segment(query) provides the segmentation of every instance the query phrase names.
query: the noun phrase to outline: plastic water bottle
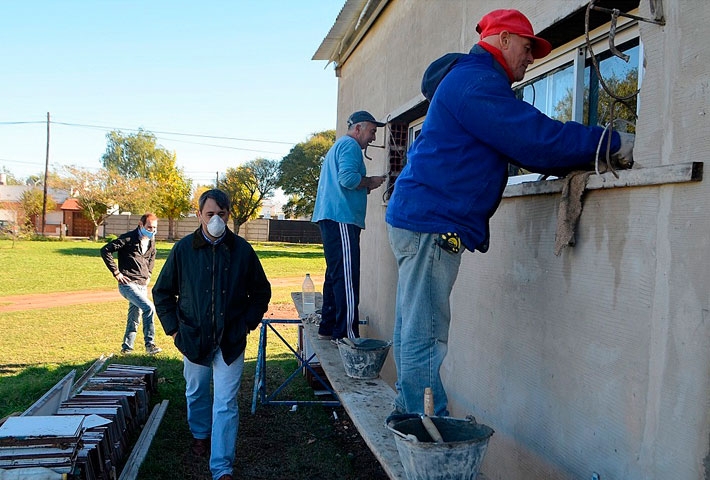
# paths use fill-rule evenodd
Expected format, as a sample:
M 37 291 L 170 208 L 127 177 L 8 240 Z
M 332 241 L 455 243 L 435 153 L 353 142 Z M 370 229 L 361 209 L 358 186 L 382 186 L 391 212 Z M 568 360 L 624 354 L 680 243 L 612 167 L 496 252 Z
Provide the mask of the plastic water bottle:
M 314 284 L 311 278 L 309 273 L 307 273 L 302 285 L 302 289 L 303 315 L 309 315 L 315 313 L 315 291 Z

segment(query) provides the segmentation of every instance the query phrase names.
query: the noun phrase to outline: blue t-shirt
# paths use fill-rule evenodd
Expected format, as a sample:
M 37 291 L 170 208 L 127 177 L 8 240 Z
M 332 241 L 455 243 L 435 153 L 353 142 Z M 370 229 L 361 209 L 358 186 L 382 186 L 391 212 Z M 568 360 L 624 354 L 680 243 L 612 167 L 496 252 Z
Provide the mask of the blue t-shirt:
M 312 222 L 316 222 L 326 219 L 342 223 L 352 224 L 364 229 L 367 203 L 367 188 L 357 188 L 366 173 L 361 147 L 355 139 L 346 135 L 338 139 L 328 151 L 322 164 Z

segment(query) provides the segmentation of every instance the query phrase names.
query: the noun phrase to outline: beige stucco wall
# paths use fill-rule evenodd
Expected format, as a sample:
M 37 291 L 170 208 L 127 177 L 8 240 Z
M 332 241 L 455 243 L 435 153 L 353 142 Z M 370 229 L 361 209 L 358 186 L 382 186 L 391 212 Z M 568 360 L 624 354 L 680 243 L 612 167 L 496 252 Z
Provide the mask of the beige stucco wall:
M 453 318 L 443 375 L 453 416 L 472 414 L 495 429 L 483 468 L 490 479 L 590 479 L 595 471 L 603 480 L 690 479 L 709 478 L 709 461 L 710 271 L 707 260 L 710 240 L 710 186 L 706 182 L 588 191 L 577 232 L 577 245 L 556 257 L 553 253 L 558 195 L 505 198 L 491 222 L 492 245 L 488 254 L 465 253 L 452 298 Z M 501 2 L 392 0 L 340 71 L 337 133 L 343 135 L 348 114 L 365 108 L 381 120 L 418 96 L 421 74 L 430 61 L 447 51 L 467 51 L 476 39 L 473 28 L 482 15 L 493 8 L 518 8 L 527 13 L 538 31 L 584 4 L 580 1 L 515 1 Z M 640 25 L 646 66 L 641 94 L 635 168 L 706 160 L 710 151 L 710 56 L 708 52 L 710 1 L 690 0 L 683 2 L 663 2 L 667 26 Z M 367 227 L 362 236 L 361 314 L 370 318 L 367 335 L 391 339 L 397 274 L 384 223 L 385 206 L 379 189 L 369 197 Z M 387 170 L 383 150 L 369 148 L 368 171 L 375 175 Z M 391 357 L 382 373 L 390 383 L 395 382 Z M 650 16 L 648 1 L 642 0 L 639 15 Z

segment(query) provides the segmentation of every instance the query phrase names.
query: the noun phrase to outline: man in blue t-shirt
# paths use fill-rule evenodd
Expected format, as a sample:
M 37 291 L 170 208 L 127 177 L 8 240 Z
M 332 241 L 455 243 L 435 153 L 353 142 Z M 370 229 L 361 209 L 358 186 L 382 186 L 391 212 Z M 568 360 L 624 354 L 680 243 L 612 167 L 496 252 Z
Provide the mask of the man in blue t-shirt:
M 385 126 L 366 111 L 356 111 L 349 117 L 347 134 L 338 139 L 328 152 L 322 164 L 312 222 L 319 224 L 323 243 L 326 266 L 319 338 L 330 338 L 334 340 L 359 337 L 358 311 L 360 276 L 360 231 L 365 228 L 367 195 L 382 184 L 387 176 L 367 176 L 362 150 L 375 140 L 377 128 Z

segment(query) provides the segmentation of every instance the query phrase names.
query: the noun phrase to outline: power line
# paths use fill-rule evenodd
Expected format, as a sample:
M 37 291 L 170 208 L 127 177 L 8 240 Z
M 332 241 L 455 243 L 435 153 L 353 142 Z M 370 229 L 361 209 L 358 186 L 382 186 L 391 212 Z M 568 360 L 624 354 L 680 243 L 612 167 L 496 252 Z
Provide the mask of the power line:
M 220 148 L 251 152 L 262 153 L 266 153 L 278 155 L 282 155 L 282 152 L 276 152 L 254 149 L 249 149 L 224 145 L 211 144 L 198 142 L 193 142 L 181 140 L 173 139 L 163 139 L 173 142 L 205 146 Z
M 295 145 L 297 142 L 292 142 L 269 140 L 253 139 L 211 135 L 199 134 L 195 134 L 180 132 L 174 132 L 143 129 L 112 127 L 97 125 L 83 124 L 64 122 L 56 122 L 55 120 L 54 124 L 86 128 L 91 128 L 107 130 L 116 130 L 137 131 L 141 130 L 152 133 L 166 135 L 185 136 L 203 138 L 220 139 L 224 140 L 243 141 L 263 143 L 283 144 L 288 145 Z M 24 122 L 27 123 L 42 123 L 40 122 Z

